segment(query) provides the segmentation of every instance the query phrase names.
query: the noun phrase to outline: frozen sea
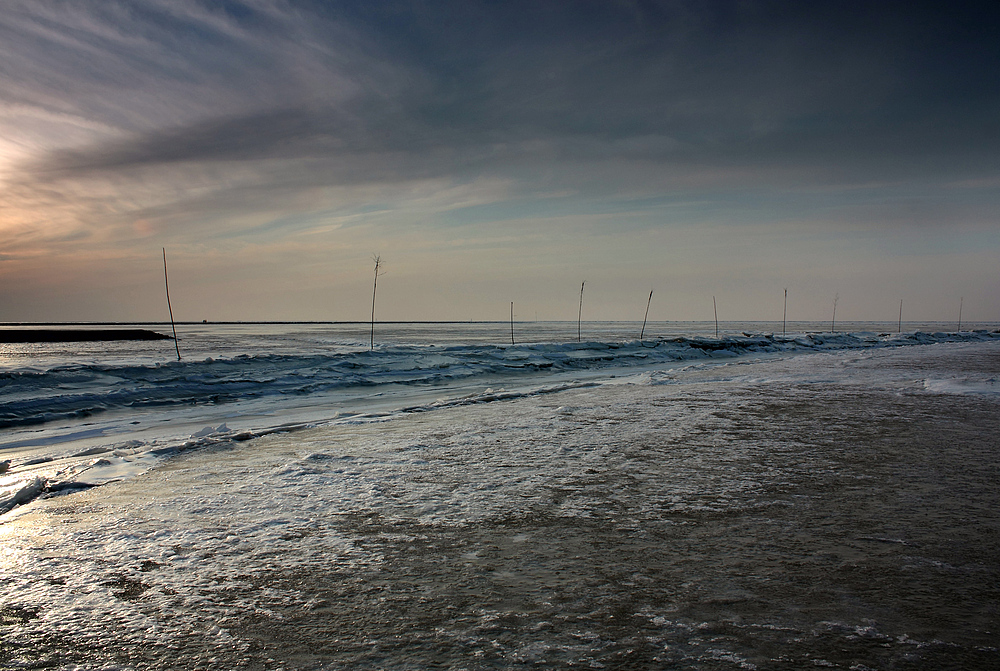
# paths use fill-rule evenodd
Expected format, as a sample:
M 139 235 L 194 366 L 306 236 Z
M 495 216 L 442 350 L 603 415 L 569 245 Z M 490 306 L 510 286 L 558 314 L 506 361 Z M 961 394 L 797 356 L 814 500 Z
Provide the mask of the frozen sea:
M 377 324 L 372 350 L 367 325 L 181 325 L 179 362 L 170 341 L 0 345 L 0 668 L 129 669 L 471 669 L 577 668 L 634 669 L 1000 669 L 1000 333 L 994 323 L 955 333 L 953 324 L 891 324 L 791 324 L 723 324 L 676 323 L 634 324 L 585 324 L 578 343 L 576 323 L 514 323 L 514 346 L 506 324 Z

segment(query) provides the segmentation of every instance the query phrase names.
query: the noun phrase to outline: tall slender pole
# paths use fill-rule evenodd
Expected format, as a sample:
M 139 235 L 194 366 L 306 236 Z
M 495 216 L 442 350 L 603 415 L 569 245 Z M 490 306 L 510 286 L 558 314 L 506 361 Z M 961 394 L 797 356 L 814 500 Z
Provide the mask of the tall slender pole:
M 901 323 L 902 311 L 903 301 L 901 298 L 900 303 L 899 312 L 898 333 L 901 333 Z
M 831 332 L 835 332 L 835 321 L 836 309 L 839 298 L 839 293 L 837 293 L 834 299 L 833 310 L 833 314 L 831 326 Z
M 717 297 L 713 296 L 713 306 L 715 317 L 715 330 L 716 338 L 720 337 L 719 336 L 718 322 L 717 309 L 716 298 Z
M 582 317 L 582 305 L 585 281 L 581 283 L 580 302 L 579 302 L 578 325 L 578 342 L 582 341 L 581 331 Z
M 181 360 L 181 356 L 179 352 L 179 348 L 172 310 L 169 295 L 169 288 L 167 270 L 167 265 L 165 253 L 165 247 L 162 248 L 163 254 L 165 285 L 166 297 L 168 305 L 168 310 L 170 317 L 177 358 L 179 362 Z
M 374 350 L 374 329 L 375 309 L 377 285 L 377 279 L 380 267 L 380 255 L 373 255 L 374 267 L 373 296 L 371 320 L 371 328 L 370 349 Z
M 964 301 L 964 297 L 960 298 L 960 307 L 958 323 L 958 332 L 961 332 L 962 313 L 962 309 Z
M 785 325 L 786 327 L 787 303 L 787 287 L 784 290 L 784 296 L 783 319 L 783 324 L 782 333 L 784 337 L 786 330 Z
M 511 340 L 511 344 L 514 345 L 515 343 L 514 338 L 513 315 L 513 301 L 510 304 L 510 318 Z
M 644 319 L 640 335 L 640 340 L 642 340 L 645 326 L 647 321 L 649 308 L 650 307 L 651 299 L 653 292 L 651 289 L 647 303 L 647 307 L 645 312 Z

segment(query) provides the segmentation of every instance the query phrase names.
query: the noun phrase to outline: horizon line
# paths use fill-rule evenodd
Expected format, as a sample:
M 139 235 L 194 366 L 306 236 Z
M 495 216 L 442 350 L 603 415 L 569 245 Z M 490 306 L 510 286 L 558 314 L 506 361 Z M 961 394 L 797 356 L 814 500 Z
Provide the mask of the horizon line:
M 174 321 L 178 325 L 371 325 L 372 320 L 346 320 L 342 321 L 306 320 L 223 320 L 215 321 L 204 320 L 200 321 Z M 0 322 L 0 327 L 23 326 L 125 326 L 148 325 L 154 326 L 171 325 L 171 321 L 20 321 L 18 322 Z M 374 320 L 376 324 L 510 324 L 509 320 Z M 738 319 L 734 320 L 719 320 L 718 324 L 747 324 L 778 323 L 783 320 L 770 319 L 758 320 Z M 576 324 L 574 320 L 514 320 L 515 324 L 547 323 L 558 324 Z M 949 324 L 956 320 L 903 320 L 902 324 Z M 715 323 L 710 320 L 650 320 L 650 323 L 675 323 L 679 324 L 698 323 Z M 868 324 L 879 324 L 898 323 L 893 320 L 855 320 L 847 319 L 841 323 Z M 638 323 L 643 320 L 587 320 L 593 324 L 627 324 Z M 829 320 L 788 320 L 787 324 L 822 323 Z M 988 324 L 1000 324 L 1000 321 L 967 320 L 971 323 Z

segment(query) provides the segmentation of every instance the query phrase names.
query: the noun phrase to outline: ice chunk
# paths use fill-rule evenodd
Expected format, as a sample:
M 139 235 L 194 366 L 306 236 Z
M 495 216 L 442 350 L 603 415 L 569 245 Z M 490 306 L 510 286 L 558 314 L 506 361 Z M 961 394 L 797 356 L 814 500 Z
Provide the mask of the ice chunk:
M 227 425 L 224 423 L 216 428 L 209 426 L 207 426 L 201 430 L 193 434 L 192 437 L 197 438 L 207 437 L 208 436 L 228 433 L 230 430 Z
M 39 477 L 35 477 L 30 479 L 20 481 L 1 490 L 0 491 L 0 513 L 7 512 L 16 506 L 27 502 L 37 497 L 43 489 L 45 482 Z

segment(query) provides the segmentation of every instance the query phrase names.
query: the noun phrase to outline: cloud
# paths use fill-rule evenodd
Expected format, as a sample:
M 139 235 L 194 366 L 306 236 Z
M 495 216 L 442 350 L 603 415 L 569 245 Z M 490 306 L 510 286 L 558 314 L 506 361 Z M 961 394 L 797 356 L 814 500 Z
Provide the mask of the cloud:
M 445 238 L 498 240 L 515 231 L 529 244 L 572 235 L 579 246 L 626 231 L 703 226 L 716 236 L 765 224 L 795 225 L 815 236 L 917 231 L 952 225 L 980 230 L 997 203 L 995 157 L 1000 147 L 995 119 L 1000 117 L 1000 53 L 991 32 L 995 10 L 971 5 L 958 10 L 919 3 L 715 3 L 664 1 L 554 3 L 485 1 L 356 3 L 290 1 L 115 0 L 107 2 L 19 0 L 0 13 L 0 138 L 0 253 L 21 258 L 177 243 L 199 249 L 274 244 L 283 237 L 337 236 L 337 245 L 364 244 L 408 229 L 441 246 Z
M 993 138 L 972 137 L 997 101 L 997 86 L 952 82 L 938 67 L 921 76 L 924 53 L 954 47 L 960 54 L 977 48 L 957 45 L 953 35 L 938 35 L 897 11 L 794 9 L 761 2 L 703 9 L 679 3 L 619 6 L 598 2 L 587 11 L 519 4 L 448 3 L 434 7 L 402 4 L 324 11 L 322 6 L 258 3 L 211 11 L 196 2 L 176 4 L 138 3 L 134 12 L 77 10 L 62 20 L 34 15 L 22 43 L 26 55 L 11 70 L 34 75 L 40 66 L 24 64 L 57 45 L 61 66 L 50 55 L 40 78 L 19 77 L 22 85 L 35 80 L 36 98 L 56 87 L 69 87 L 60 102 L 122 129 L 122 134 L 91 146 L 52 153 L 42 160 L 49 167 L 70 170 L 122 168 L 159 162 L 247 160 L 290 157 L 383 156 L 385 173 L 402 158 L 421 152 L 451 152 L 443 170 L 475 169 L 480 163 L 531 162 L 547 157 L 555 161 L 644 158 L 660 162 L 835 162 L 849 168 L 866 161 L 891 162 L 884 152 L 985 153 Z M 929 135 L 925 128 L 947 114 L 948 122 Z M 953 97 L 981 103 L 975 106 L 951 104 Z

